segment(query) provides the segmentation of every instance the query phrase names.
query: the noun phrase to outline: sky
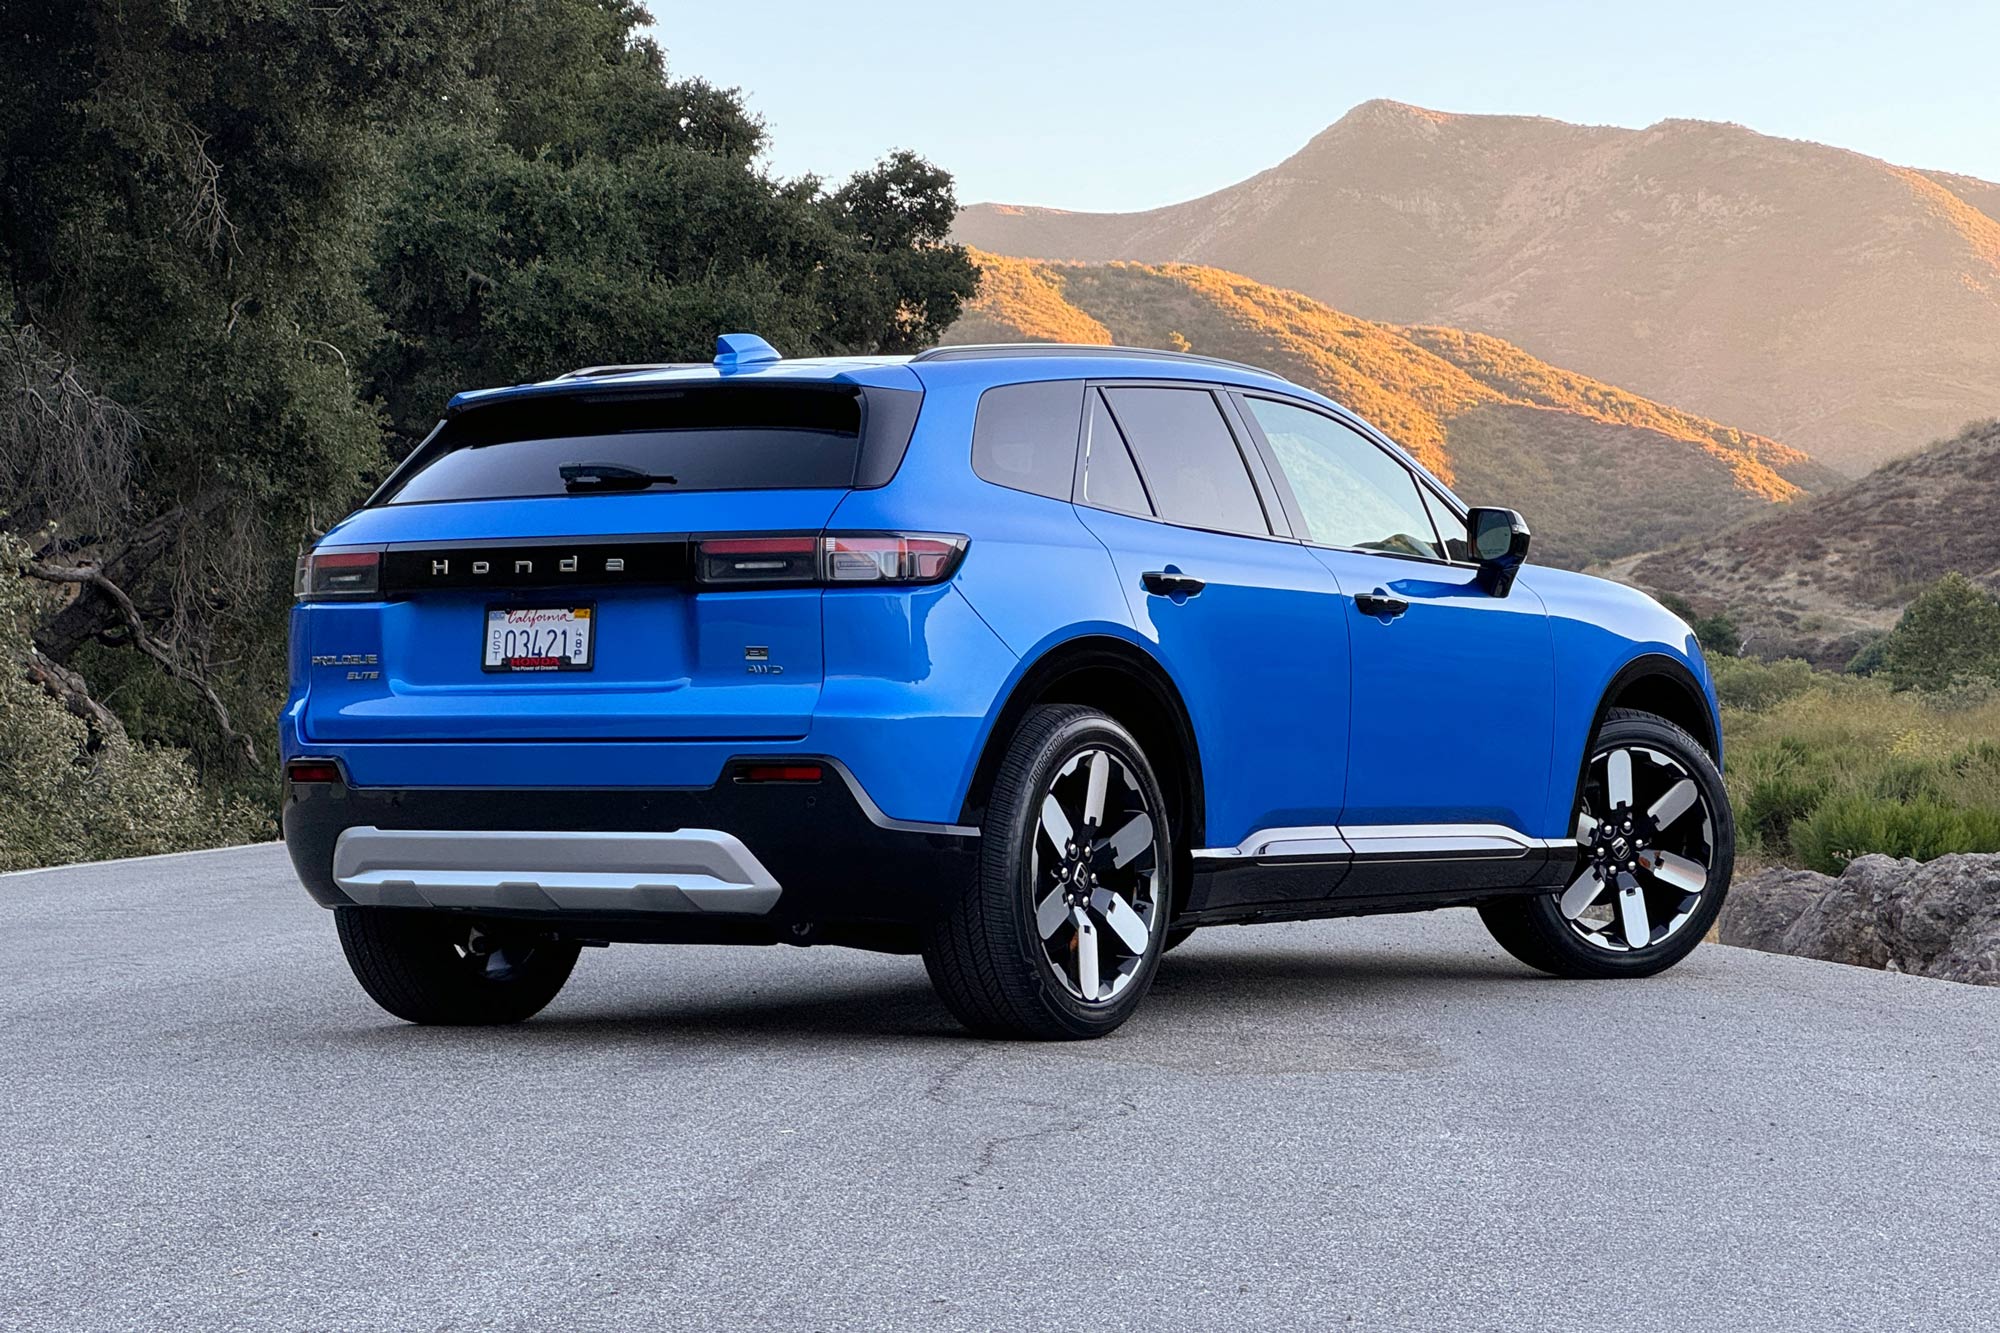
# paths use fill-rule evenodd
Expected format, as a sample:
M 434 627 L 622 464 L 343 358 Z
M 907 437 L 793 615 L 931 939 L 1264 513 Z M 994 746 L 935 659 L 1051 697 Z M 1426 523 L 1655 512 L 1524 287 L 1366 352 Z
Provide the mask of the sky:
M 960 202 L 999 201 L 1088 210 L 1133 210 L 1196 197 L 1278 163 L 1356 104 L 1379 96 L 1451 112 L 1543 115 L 1575 122 L 1639 127 L 1670 117 L 1734 121 L 1766 134 L 1817 140 L 1900 163 L 2000 180 L 2000 0 L 1911 3 L 1823 0 L 1812 4 L 1655 0 L 1319 3 L 1047 0 L 911 3 L 648 0 L 672 71 L 741 89 L 772 135 L 765 165 L 776 174 L 840 178 L 896 148 L 910 148 L 955 173 Z

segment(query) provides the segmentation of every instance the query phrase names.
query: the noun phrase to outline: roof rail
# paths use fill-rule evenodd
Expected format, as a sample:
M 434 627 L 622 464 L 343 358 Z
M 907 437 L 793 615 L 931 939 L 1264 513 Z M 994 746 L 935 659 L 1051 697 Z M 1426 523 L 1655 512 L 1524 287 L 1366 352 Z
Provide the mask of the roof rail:
M 708 368 L 712 362 L 676 362 L 671 363 L 621 364 L 592 366 L 576 369 L 556 377 L 557 381 L 581 378 L 595 378 L 648 372 Z
M 1117 345 L 1049 343 L 1000 343 L 956 345 L 930 348 L 911 357 L 914 362 L 968 360 L 1015 357 L 1045 357 L 1116 356 L 1225 367 L 1277 378 L 1271 371 L 1241 362 L 1193 353 Z

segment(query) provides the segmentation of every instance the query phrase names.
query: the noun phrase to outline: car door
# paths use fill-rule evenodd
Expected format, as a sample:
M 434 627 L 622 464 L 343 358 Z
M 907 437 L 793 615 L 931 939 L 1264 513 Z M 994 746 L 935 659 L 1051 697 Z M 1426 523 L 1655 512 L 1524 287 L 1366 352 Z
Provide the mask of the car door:
M 1463 515 L 1384 445 L 1340 416 L 1294 400 L 1245 393 L 1239 404 L 1283 486 L 1283 500 L 1309 550 L 1339 581 L 1350 635 L 1352 707 L 1345 800 L 1339 822 L 1357 857 L 1502 853 L 1515 837 L 1549 831 L 1534 828 L 1548 788 L 1554 720 L 1553 649 L 1545 609 L 1531 590 L 1519 584 L 1503 598 L 1477 587 L 1464 542 Z
M 1159 657 L 1182 691 L 1200 750 L 1206 802 L 1205 843 L 1225 856 L 1258 833 L 1288 829 L 1300 854 L 1319 853 L 1342 804 L 1347 736 L 1347 627 L 1335 578 L 1294 540 L 1259 456 L 1216 393 L 1206 387 L 1143 383 L 1091 386 L 1076 495 L 1079 515 L 1110 551 L 1137 627 L 1154 641 Z M 1339 874 L 1332 863 L 1317 882 L 1322 893 Z M 1292 896 L 1310 896 L 1305 876 Z

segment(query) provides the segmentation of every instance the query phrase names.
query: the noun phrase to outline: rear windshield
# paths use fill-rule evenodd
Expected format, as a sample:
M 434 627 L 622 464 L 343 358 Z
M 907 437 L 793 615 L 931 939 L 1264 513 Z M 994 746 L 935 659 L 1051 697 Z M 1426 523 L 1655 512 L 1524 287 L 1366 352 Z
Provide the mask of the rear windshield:
M 398 503 L 637 492 L 844 488 L 856 485 L 865 410 L 861 392 L 852 387 L 702 387 L 640 394 L 528 398 L 476 408 L 446 422 L 375 503 Z

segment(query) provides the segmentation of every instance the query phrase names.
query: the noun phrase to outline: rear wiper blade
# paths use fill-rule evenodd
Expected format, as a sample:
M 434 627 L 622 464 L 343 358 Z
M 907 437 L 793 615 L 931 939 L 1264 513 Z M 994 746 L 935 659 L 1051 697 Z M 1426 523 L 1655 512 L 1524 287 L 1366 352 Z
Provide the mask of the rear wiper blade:
M 645 490 L 655 485 L 676 485 L 678 480 L 672 475 L 654 474 L 617 463 L 572 462 L 559 465 L 559 472 L 567 492 L 574 493 Z

